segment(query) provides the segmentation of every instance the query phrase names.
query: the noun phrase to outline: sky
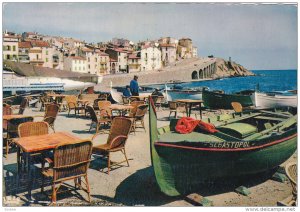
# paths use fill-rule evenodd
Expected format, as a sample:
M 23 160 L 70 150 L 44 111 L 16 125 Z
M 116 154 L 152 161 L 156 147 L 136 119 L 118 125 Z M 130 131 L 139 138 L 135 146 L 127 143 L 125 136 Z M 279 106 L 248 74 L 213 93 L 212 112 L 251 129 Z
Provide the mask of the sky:
M 226 3 L 150 3 L 34 3 L 3 3 L 2 12 L 2 28 L 19 33 L 27 31 L 35 31 L 42 34 L 66 36 L 84 40 L 89 43 L 94 42 L 108 41 L 115 37 L 128 39 L 135 42 L 169 36 L 178 39 L 185 37 L 191 38 L 198 51 L 199 56 L 204 56 L 212 55 L 226 59 L 230 58 L 234 61 L 251 70 L 264 70 L 297 69 L 298 37 L 297 32 L 297 9 L 296 5 L 280 4 L 246 4 L 236 3 L 232 4 Z

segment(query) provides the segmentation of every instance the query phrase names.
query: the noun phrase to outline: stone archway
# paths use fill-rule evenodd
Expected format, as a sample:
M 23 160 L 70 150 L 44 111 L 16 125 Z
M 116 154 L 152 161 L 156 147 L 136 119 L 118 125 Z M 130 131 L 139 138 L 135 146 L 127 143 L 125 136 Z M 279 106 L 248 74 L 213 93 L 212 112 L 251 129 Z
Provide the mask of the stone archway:
M 192 74 L 192 79 L 198 79 L 198 72 L 197 71 L 193 71 Z
M 199 79 L 203 79 L 204 78 L 203 74 L 203 70 L 201 68 L 199 71 Z

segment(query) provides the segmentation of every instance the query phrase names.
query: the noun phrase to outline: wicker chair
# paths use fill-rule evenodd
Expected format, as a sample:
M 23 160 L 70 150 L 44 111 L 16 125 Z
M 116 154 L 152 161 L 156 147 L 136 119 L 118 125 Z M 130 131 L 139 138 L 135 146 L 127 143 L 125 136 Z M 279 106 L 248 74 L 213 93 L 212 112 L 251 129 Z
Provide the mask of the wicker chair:
M 54 150 L 53 167 L 45 168 L 42 169 L 42 180 L 41 191 L 44 192 L 44 178 L 47 177 L 52 178 L 52 204 L 56 204 L 57 197 L 57 193 L 61 185 L 65 182 L 70 180 L 74 180 L 75 185 L 75 189 L 80 188 L 85 191 L 88 195 L 88 202 L 91 202 L 90 193 L 90 188 L 87 173 L 90 162 L 91 155 L 92 149 L 92 142 L 89 140 L 85 140 L 70 144 L 66 144 L 58 145 Z M 81 181 L 82 176 L 85 181 L 85 188 L 83 188 Z
M 10 105 L 4 103 L 3 106 L 3 115 L 11 115 L 12 113 L 12 109 Z M 8 121 L 7 120 L 3 120 L 3 131 L 6 132 L 7 130 Z
M 41 104 L 41 106 L 40 111 L 41 111 L 47 107 L 45 106 L 51 103 L 52 103 L 53 99 L 46 95 L 42 95 L 44 96 L 40 96 L 39 100 Z
M 44 135 L 49 133 L 48 127 L 49 129 L 49 127 L 47 122 L 42 121 L 40 122 L 27 122 L 23 123 L 18 126 L 18 133 L 19 137 L 26 137 L 31 136 Z M 34 153 L 36 154 L 31 154 L 31 157 L 39 157 L 43 154 L 39 153 Z M 21 161 L 21 165 L 22 163 L 22 154 L 20 151 L 20 155 L 17 156 L 19 161 Z M 40 162 L 42 163 L 42 167 L 44 167 L 44 162 L 41 158 L 37 158 L 40 160 L 37 162 L 41 163 Z
M 133 118 L 132 130 L 135 132 L 138 125 L 136 124 L 139 122 L 140 122 L 140 126 L 146 131 L 144 123 L 144 117 L 147 112 L 148 108 L 148 105 L 144 104 L 143 105 L 139 105 L 137 108 L 137 110 Z
M 23 114 L 25 110 L 28 105 L 28 99 L 26 98 L 22 98 L 22 100 L 20 104 L 21 105 L 15 105 L 11 106 L 12 110 L 18 109 L 18 113 L 13 113 L 16 114 L 22 115 Z
M 292 199 L 296 205 L 297 199 L 297 165 L 294 161 L 294 163 L 289 163 L 285 166 L 285 170 L 288 177 L 291 183 L 292 187 L 292 191 L 293 197 Z
M 104 144 L 98 145 L 93 147 L 93 154 L 102 155 L 108 158 L 108 162 L 107 166 L 109 175 L 111 167 L 110 154 L 113 152 L 117 152 L 121 151 L 124 155 L 126 160 L 116 163 L 113 165 L 117 165 L 126 161 L 129 167 L 129 163 L 126 155 L 125 148 L 126 143 L 128 136 L 129 133 L 131 129 L 132 122 L 130 119 L 123 117 L 115 117 L 112 122 L 112 124 L 108 138 L 106 144 Z M 97 137 L 97 133 L 93 138 L 94 141 Z
M 122 96 L 122 100 L 124 105 L 126 105 L 130 104 L 130 97 L 126 96 Z
M 54 125 L 54 123 L 56 119 L 60 106 L 56 104 L 48 104 L 46 107 L 45 114 L 43 120 L 43 121 L 47 122 L 53 131 L 55 132 Z
M 231 102 L 231 104 L 233 108 L 236 113 L 240 113 L 244 110 L 243 109 L 242 105 L 238 102 Z
M 112 113 L 110 108 L 109 107 L 111 106 L 111 102 L 109 101 L 98 101 L 98 107 L 100 111 L 100 117 L 104 119 L 106 118 L 107 119 L 111 119 L 112 117 Z
M 23 123 L 27 122 L 31 122 L 33 121 L 33 117 L 26 117 L 22 118 L 15 118 L 8 121 L 7 126 L 7 131 L 6 154 L 6 158 L 9 152 L 9 146 L 11 146 L 14 142 L 14 140 L 12 139 L 19 137 L 18 132 L 18 126 Z
M 65 99 L 67 101 L 68 109 L 68 117 L 70 113 L 73 109 L 75 112 L 75 116 L 85 109 L 85 107 L 77 102 L 78 99 L 77 96 L 73 95 L 69 95 L 71 96 L 66 96 Z
M 91 121 L 89 132 L 92 128 L 93 124 L 96 124 L 96 133 L 100 132 L 99 131 L 99 127 L 100 129 L 101 125 L 105 125 L 109 123 L 110 123 L 111 119 L 109 118 L 98 117 L 92 106 L 88 105 L 87 104 L 86 109 L 87 113 L 90 115 L 91 119 L 92 123 Z
M 169 117 L 169 119 L 171 115 L 174 111 L 175 115 L 175 118 L 177 118 L 177 105 L 178 107 L 177 102 L 173 101 L 170 101 L 169 104 L 169 111 L 170 109 Z
M 146 104 L 143 102 L 145 101 L 132 101 L 130 105 L 134 107 L 130 110 L 130 111 L 128 115 L 128 117 L 129 117 L 133 118 L 135 115 L 137 111 L 137 107 L 140 105 Z

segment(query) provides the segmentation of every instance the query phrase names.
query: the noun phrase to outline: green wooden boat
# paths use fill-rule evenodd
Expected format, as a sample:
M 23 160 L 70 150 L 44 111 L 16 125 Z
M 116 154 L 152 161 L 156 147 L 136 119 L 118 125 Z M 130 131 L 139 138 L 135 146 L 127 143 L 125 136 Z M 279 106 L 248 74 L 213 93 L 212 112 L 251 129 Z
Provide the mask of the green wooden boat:
M 158 185 L 161 191 L 167 195 L 174 196 L 191 193 L 200 184 L 214 181 L 222 179 L 260 173 L 276 168 L 290 157 L 295 151 L 297 147 L 297 115 L 294 113 L 284 112 L 256 111 L 238 115 L 234 114 L 224 115 L 206 120 L 209 122 L 214 123 L 219 132 L 212 134 L 199 131 L 195 131 L 189 134 L 180 134 L 173 131 L 178 119 L 171 119 L 170 125 L 158 129 L 155 108 L 150 98 L 149 111 L 150 134 L 152 165 Z
M 232 94 L 226 94 L 222 91 L 210 91 L 206 89 L 203 89 L 202 94 L 202 99 L 204 102 L 204 106 L 209 108 L 216 109 L 232 109 L 231 103 L 234 102 L 238 102 L 244 107 L 252 106 L 253 104 L 253 92 L 247 91 L 249 90 L 240 92 Z

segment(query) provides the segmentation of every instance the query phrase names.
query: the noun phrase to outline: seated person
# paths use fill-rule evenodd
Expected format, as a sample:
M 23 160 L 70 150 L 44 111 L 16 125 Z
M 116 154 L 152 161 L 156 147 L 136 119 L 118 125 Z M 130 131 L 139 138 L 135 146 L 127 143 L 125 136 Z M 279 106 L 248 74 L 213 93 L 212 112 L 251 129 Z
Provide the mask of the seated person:
M 154 92 L 150 95 L 160 96 L 164 96 L 163 95 L 159 90 L 160 89 L 155 88 Z
M 124 91 L 123 92 L 123 96 L 126 97 L 130 97 L 131 95 L 130 88 L 131 87 L 127 85 Z

